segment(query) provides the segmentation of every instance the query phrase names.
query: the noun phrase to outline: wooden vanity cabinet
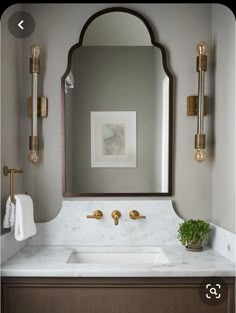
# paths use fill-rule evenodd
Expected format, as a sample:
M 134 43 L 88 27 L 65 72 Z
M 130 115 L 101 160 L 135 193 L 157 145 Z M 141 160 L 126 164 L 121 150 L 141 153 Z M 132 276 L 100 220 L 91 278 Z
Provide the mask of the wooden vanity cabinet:
M 2 277 L 2 313 L 234 313 L 234 278 L 230 277 L 222 278 L 228 287 L 228 296 L 222 304 L 214 306 L 205 304 L 201 299 L 199 295 L 199 287 L 204 278 L 120 278 L 44 278 Z

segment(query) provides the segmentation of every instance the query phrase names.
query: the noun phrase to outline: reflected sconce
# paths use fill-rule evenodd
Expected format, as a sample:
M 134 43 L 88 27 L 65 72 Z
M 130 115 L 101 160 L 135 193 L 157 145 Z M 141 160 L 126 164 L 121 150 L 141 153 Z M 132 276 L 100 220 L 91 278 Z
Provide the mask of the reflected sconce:
M 68 75 L 65 79 L 65 91 L 66 95 L 68 93 L 68 89 L 70 89 L 74 88 L 74 77 L 71 71 L 70 71 Z
M 39 146 L 38 125 L 38 117 L 48 117 L 48 105 L 46 97 L 42 97 L 38 98 L 38 75 L 40 72 L 40 47 L 35 44 L 31 46 L 30 52 L 31 50 L 30 65 L 30 72 L 32 75 L 32 97 L 28 97 L 27 109 L 28 115 L 31 119 L 31 135 L 29 138 L 29 148 L 30 150 L 28 158 L 29 162 L 33 163 L 37 163 L 39 159 L 39 152 L 40 144 Z
M 207 98 L 204 94 L 205 74 L 207 67 L 207 55 L 208 46 L 206 42 L 202 41 L 197 45 L 197 51 L 198 53 L 196 65 L 196 69 L 198 73 L 198 96 L 189 96 L 187 99 L 187 115 L 192 116 L 197 115 L 197 134 L 195 134 L 195 150 L 196 148 L 195 156 L 195 160 L 202 163 L 206 159 L 205 146 L 204 122 L 204 117 L 207 113 Z

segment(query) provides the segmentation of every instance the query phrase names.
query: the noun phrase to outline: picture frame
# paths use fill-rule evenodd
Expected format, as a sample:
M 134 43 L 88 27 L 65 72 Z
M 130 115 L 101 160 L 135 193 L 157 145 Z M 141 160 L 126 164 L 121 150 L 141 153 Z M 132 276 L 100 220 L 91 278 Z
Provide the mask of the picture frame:
M 105 167 L 110 168 L 133 167 L 137 167 L 136 144 L 136 111 L 94 111 L 90 113 L 91 115 L 91 167 Z

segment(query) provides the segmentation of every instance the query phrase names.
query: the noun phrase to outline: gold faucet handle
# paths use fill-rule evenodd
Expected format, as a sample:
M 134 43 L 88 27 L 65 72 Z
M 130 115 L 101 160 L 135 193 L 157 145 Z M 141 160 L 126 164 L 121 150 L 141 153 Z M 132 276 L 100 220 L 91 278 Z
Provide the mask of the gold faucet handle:
M 134 210 L 132 210 L 129 215 L 131 219 L 135 219 L 133 220 L 140 219 L 146 219 L 146 216 L 141 216 L 138 211 Z
M 93 212 L 93 215 L 87 215 L 87 218 L 102 219 L 103 215 L 102 211 L 98 210 L 97 210 Z

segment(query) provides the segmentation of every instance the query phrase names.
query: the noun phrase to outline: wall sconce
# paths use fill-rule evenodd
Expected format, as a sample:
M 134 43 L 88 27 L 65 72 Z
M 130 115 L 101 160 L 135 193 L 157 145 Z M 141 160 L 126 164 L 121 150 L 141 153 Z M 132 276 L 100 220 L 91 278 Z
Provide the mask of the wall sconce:
M 40 72 L 40 57 L 39 59 L 40 51 L 40 47 L 35 44 L 31 46 L 30 73 L 32 73 L 32 97 L 29 97 L 27 107 L 28 115 L 31 119 L 31 135 L 29 138 L 29 146 L 30 152 L 28 158 L 29 162 L 33 163 L 37 163 L 39 159 L 39 140 L 37 122 L 38 117 L 48 117 L 48 105 L 46 97 L 42 97 L 38 98 L 38 75 Z
M 187 99 L 187 115 L 192 116 L 197 115 L 197 133 L 195 136 L 195 150 L 196 148 L 195 159 L 196 161 L 201 162 L 206 159 L 205 146 L 204 122 L 204 117 L 207 113 L 207 98 L 204 94 L 205 73 L 207 69 L 207 55 L 206 55 L 208 47 L 207 42 L 201 41 L 197 46 L 197 50 L 199 55 L 197 56 L 196 69 L 198 73 L 198 96 L 189 96 Z

